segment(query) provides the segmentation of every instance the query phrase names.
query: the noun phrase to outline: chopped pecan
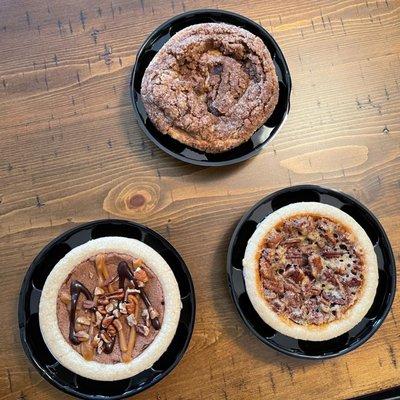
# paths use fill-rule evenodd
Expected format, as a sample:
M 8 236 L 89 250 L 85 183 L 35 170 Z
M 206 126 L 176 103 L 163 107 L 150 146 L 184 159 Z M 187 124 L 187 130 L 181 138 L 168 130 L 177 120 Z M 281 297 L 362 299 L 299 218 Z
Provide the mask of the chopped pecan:
M 89 318 L 84 316 L 80 316 L 76 318 L 76 323 L 83 325 L 89 326 L 91 323 L 91 322 Z
M 289 316 L 290 319 L 297 323 L 302 323 L 303 321 L 303 315 L 302 310 L 298 308 L 295 308 L 291 310 L 288 316 Z
M 275 232 L 267 238 L 266 243 L 266 247 L 271 248 L 276 248 L 282 240 L 284 236 L 281 234 L 277 232 Z
M 135 317 L 134 314 L 129 314 L 127 318 L 127 321 L 128 325 L 132 327 L 132 326 L 137 325 L 137 322 Z
M 346 299 L 344 294 L 336 290 L 331 290 L 333 291 L 324 291 L 322 292 L 322 296 L 333 304 L 343 305 L 346 304 Z
M 127 303 L 126 305 L 126 309 L 128 314 L 133 314 L 135 313 L 136 305 L 135 303 Z
M 105 307 L 106 312 L 108 313 L 112 313 L 114 309 L 114 304 L 110 303 Z
M 277 280 L 267 279 L 265 280 L 263 280 L 263 287 L 272 291 L 279 294 L 284 292 L 284 286 L 282 282 Z
M 284 303 L 278 299 L 274 299 L 271 303 L 272 307 L 273 307 L 274 311 L 279 312 L 283 312 L 285 309 L 286 308 Z
M 264 294 L 267 299 L 275 299 L 277 296 L 278 295 L 269 289 L 264 289 Z
M 126 302 L 128 300 L 128 296 L 133 294 L 140 293 L 140 291 L 134 288 L 127 288 L 127 290 L 125 292 L 124 301 Z
M 159 314 L 155 308 L 151 306 L 150 306 L 148 310 L 149 310 L 149 313 L 150 319 L 153 319 L 159 316 Z
M 301 301 L 299 294 L 289 291 L 286 291 L 282 300 L 286 305 L 292 307 L 296 307 L 300 305 Z
M 139 325 L 136 325 L 136 331 L 140 334 L 146 337 L 147 337 L 150 331 L 150 329 L 146 326 L 141 324 L 137 324 Z
M 311 270 L 313 277 L 317 278 L 320 274 L 323 268 L 322 260 L 320 256 L 316 254 L 314 254 L 308 257 L 308 262 L 311 267 Z
M 148 327 L 150 327 L 150 317 L 149 312 L 147 308 L 144 308 L 142 311 L 142 316 L 145 322 L 145 325 Z
M 315 311 L 311 311 L 308 316 L 308 318 L 307 318 L 309 323 L 320 325 L 321 324 L 324 322 L 324 316 L 321 312 Z
M 271 266 L 265 259 L 261 259 L 260 262 L 260 269 L 259 267 L 260 274 L 262 277 L 268 279 L 268 278 L 272 278 L 274 277 L 273 270 Z
M 301 242 L 300 238 L 289 238 L 281 242 L 281 244 L 287 246 L 291 246 L 297 244 L 299 244 Z
M 138 267 L 134 272 L 134 278 L 139 282 L 137 283 L 141 282 L 145 283 L 148 281 L 148 277 L 147 274 L 142 268 Z
M 107 295 L 103 295 L 103 296 L 98 297 L 97 301 L 99 305 L 104 305 L 104 306 L 109 304 L 109 299 L 105 296 Z
M 114 320 L 114 316 L 112 315 L 107 315 L 103 320 L 101 325 L 103 328 L 107 328 L 112 322 Z
M 284 271 L 283 276 L 292 280 L 296 283 L 298 283 L 302 281 L 304 277 L 304 273 L 299 267 L 295 266 L 292 266 L 290 267 Z
M 355 276 L 353 276 L 350 280 L 346 282 L 346 285 L 350 287 L 357 287 L 361 285 L 362 281 L 361 279 Z
M 88 341 L 90 337 L 88 333 L 85 331 L 81 331 L 83 330 L 76 332 L 76 334 L 75 334 L 79 341 L 82 342 Z
M 320 254 L 325 258 L 334 258 L 342 256 L 344 254 L 346 254 L 342 251 L 339 251 L 327 248 L 325 248 L 323 252 Z
M 103 289 L 100 287 L 95 287 L 94 291 L 94 295 L 96 296 L 100 296 L 104 294 L 105 293 Z
M 95 326 L 99 327 L 101 324 L 103 317 L 103 315 L 98 311 L 97 310 L 95 314 L 96 318 Z
M 93 309 L 96 305 L 97 304 L 93 301 L 89 300 L 84 300 L 82 304 L 83 306 L 83 308 L 88 309 Z
M 104 315 L 107 314 L 107 311 L 106 311 L 104 306 L 103 305 L 99 305 L 97 308 L 97 310 L 100 314 Z
M 286 282 L 283 282 L 284 291 L 291 291 L 295 293 L 301 293 L 301 287 L 297 285 L 293 284 L 288 281 L 284 281 Z

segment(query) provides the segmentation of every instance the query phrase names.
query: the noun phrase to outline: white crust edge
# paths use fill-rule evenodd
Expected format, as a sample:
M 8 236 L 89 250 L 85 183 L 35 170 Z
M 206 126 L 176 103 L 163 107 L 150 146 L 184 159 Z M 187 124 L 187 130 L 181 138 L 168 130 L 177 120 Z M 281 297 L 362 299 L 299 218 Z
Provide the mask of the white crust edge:
M 253 306 L 263 321 L 274 329 L 285 335 L 298 339 L 313 341 L 321 341 L 331 339 L 347 332 L 360 322 L 372 305 L 375 296 L 378 283 L 378 268 L 376 255 L 372 243 L 363 228 L 351 217 L 336 207 L 316 202 L 299 202 L 283 207 L 267 216 L 258 226 L 248 242 L 243 261 L 243 274 L 247 293 Z M 364 250 L 365 262 L 365 279 L 360 297 L 356 304 L 348 310 L 340 320 L 336 320 L 322 326 L 305 326 L 299 325 L 288 319 L 282 318 L 270 308 L 259 289 L 258 263 L 261 244 L 267 233 L 281 220 L 300 213 L 318 215 L 327 217 L 337 221 L 354 234 L 355 239 Z
M 55 266 L 47 278 L 42 293 L 39 305 L 39 322 L 44 341 L 53 356 L 66 368 L 86 378 L 103 381 L 111 381 L 129 378 L 151 367 L 167 349 L 173 339 L 179 322 L 181 307 L 180 294 L 178 284 L 170 267 L 160 254 L 147 245 L 137 240 L 123 237 L 103 237 L 88 242 L 73 249 L 62 258 Z M 141 258 L 150 269 L 157 275 L 163 290 L 165 304 L 163 321 L 162 326 L 154 340 L 145 351 L 128 363 L 106 364 L 86 360 L 67 343 L 58 326 L 56 307 L 58 292 L 66 277 L 77 264 L 101 252 L 117 252 L 127 254 L 137 258 Z

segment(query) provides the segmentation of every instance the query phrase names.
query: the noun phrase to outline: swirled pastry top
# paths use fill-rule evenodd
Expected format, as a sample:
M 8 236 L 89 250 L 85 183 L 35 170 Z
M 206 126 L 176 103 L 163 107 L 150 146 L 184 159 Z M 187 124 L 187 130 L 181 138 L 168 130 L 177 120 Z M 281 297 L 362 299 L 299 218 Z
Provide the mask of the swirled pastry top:
M 205 23 L 190 26 L 178 32 L 165 44 L 152 60 L 146 70 L 142 82 L 141 93 L 146 111 L 158 130 L 189 146 L 211 153 L 222 152 L 233 148 L 247 141 L 251 136 L 271 115 L 278 101 L 279 87 L 275 69 L 269 51 L 261 39 L 245 29 L 223 23 Z

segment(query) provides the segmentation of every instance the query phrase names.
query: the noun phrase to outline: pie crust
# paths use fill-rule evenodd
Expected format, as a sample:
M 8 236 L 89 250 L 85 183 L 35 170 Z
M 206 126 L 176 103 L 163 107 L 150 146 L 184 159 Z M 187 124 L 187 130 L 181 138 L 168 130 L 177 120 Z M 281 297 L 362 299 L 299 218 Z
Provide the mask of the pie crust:
M 52 355 L 66 368 L 86 378 L 102 381 L 114 381 L 129 378 L 151 367 L 167 349 L 175 334 L 179 321 L 182 304 L 178 284 L 170 267 L 160 254 L 147 245 L 137 240 L 123 237 L 103 237 L 88 242 L 73 249 L 62 258 L 55 266 L 47 278 L 42 293 L 39 306 L 39 322 L 44 341 Z M 71 345 L 65 340 L 58 326 L 57 315 L 57 300 L 59 289 L 70 272 L 81 262 L 97 254 L 107 252 L 120 252 L 136 258 L 141 258 L 156 276 L 161 284 L 164 295 L 164 313 L 163 322 L 160 330 L 155 338 L 148 348 L 131 361 L 127 363 L 107 364 L 85 360 L 79 353 L 72 349 Z
M 350 216 L 339 209 L 332 206 L 315 202 L 299 202 L 283 207 L 269 215 L 260 223 L 248 242 L 243 261 L 243 272 L 247 294 L 254 308 L 264 322 L 280 333 L 298 339 L 313 341 L 321 341 L 331 339 L 347 332 L 360 322 L 371 307 L 375 296 L 378 283 L 378 269 L 377 260 L 372 243 L 363 228 Z M 350 233 L 354 242 L 363 253 L 363 282 L 356 302 L 339 318 L 323 324 L 298 324 L 284 315 L 279 315 L 268 303 L 262 291 L 262 286 L 260 281 L 259 262 L 266 236 L 271 230 L 282 222 L 298 215 L 308 215 L 323 218 L 328 218 L 341 226 Z

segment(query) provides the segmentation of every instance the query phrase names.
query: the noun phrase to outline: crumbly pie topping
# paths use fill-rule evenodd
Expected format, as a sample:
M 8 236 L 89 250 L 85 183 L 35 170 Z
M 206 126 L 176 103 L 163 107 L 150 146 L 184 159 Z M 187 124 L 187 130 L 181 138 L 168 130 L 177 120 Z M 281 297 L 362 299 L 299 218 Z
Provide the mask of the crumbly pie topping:
M 65 338 L 70 342 L 71 346 L 87 360 L 93 360 L 104 363 L 128 362 L 147 348 L 154 339 L 161 327 L 163 314 L 163 298 L 161 286 L 157 278 L 145 264 L 142 260 L 114 253 L 108 254 L 102 253 L 78 265 L 67 278 L 59 291 L 57 309 L 59 326 Z
M 156 55 L 146 70 L 142 82 L 141 93 L 145 108 L 151 120 L 163 134 L 168 134 L 185 144 L 204 151 L 215 153 L 226 151 L 248 140 L 251 136 L 271 115 L 278 101 L 279 86 L 275 69 L 268 50 L 262 40 L 246 30 L 235 26 L 223 23 L 204 23 L 190 26 L 176 33 L 162 48 Z
M 298 215 L 287 219 L 278 225 L 268 233 L 261 251 L 259 262 L 259 269 L 261 289 L 267 302 L 276 313 L 302 325 L 321 325 L 339 319 L 359 298 L 364 278 L 364 258 L 361 250 L 354 240 L 354 236 L 339 223 L 328 218 L 310 215 Z

